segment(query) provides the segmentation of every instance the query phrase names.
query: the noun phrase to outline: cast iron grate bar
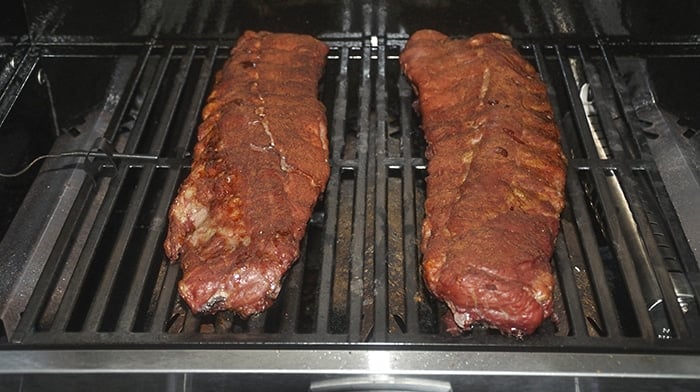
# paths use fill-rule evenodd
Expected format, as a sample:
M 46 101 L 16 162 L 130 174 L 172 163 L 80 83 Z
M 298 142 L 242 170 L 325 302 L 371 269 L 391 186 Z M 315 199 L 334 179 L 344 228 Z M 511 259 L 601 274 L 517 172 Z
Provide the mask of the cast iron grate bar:
M 389 198 L 389 194 L 393 194 L 389 183 L 388 168 L 387 164 L 392 134 L 394 126 L 387 124 L 387 111 L 391 104 L 387 102 L 390 94 L 387 93 L 388 84 L 392 83 L 387 74 L 387 69 L 386 52 L 385 45 L 378 42 L 384 38 L 378 37 L 376 43 L 377 72 L 375 86 L 376 109 L 375 164 L 375 208 L 374 217 L 375 221 L 374 268 L 375 293 L 374 306 L 374 320 L 373 337 L 375 341 L 384 341 L 390 337 L 394 329 L 392 317 L 398 312 L 395 308 L 395 298 L 400 290 L 396 290 L 396 279 L 393 272 L 393 265 L 398 257 L 397 252 L 389 245 L 400 231 L 395 229 L 392 224 L 392 219 L 394 215 L 391 210 L 392 202 Z
M 166 262 L 162 264 L 161 271 L 163 274 L 162 282 L 159 278 L 160 284 L 155 286 L 154 290 L 159 294 L 157 298 L 152 320 L 151 328 L 146 331 L 151 333 L 156 336 L 168 332 L 172 323 L 176 321 L 177 316 L 171 314 L 172 309 L 178 295 L 176 289 L 178 280 L 180 276 L 180 270 L 179 265 Z
M 297 332 L 301 300 L 303 279 L 308 251 L 308 237 L 304 237 L 300 246 L 300 258 L 295 263 L 286 277 L 280 294 L 278 303 L 280 308 L 280 313 L 281 322 L 277 323 L 279 330 L 278 332 L 284 336 L 291 336 Z
M 367 79 L 363 83 L 369 94 L 367 98 L 368 108 L 365 112 L 367 127 L 367 151 L 363 159 L 366 163 L 365 168 L 366 183 L 363 198 L 365 202 L 364 230 L 365 236 L 363 247 L 362 279 L 363 283 L 362 290 L 362 299 L 360 307 L 361 317 L 359 321 L 360 342 L 374 341 L 373 333 L 376 326 L 376 320 L 375 313 L 377 297 L 375 269 L 376 257 L 376 249 L 374 245 L 377 234 L 375 230 L 377 219 L 376 197 L 377 179 L 377 159 L 378 141 L 376 136 L 378 132 L 378 121 L 376 87 L 378 75 L 377 66 L 377 41 L 375 36 L 365 42 L 364 54 L 369 71 Z
M 341 176 L 343 168 L 334 163 L 340 160 L 344 142 L 345 119 L 347 112 L 349 47 L 341 47 L 340 53 L 338 74 L 335 81 L 336 87 L 336 93 L 332 108 L 332 115 L 329 119 L 329 135 L 331 150 L 331 171 L 329 181 L 326 188 L 325 209 L 325 222 L 324 241 L 327 245 L 323 248 L 323 258 L 319 274 L 320 284 L 317 302 L 316 331 L 320 334 L 329 333 L 330 302 L 332 286 L 333 267 L 335 251 L 334 243 L 337 236 L 338 198 L 339 200 Z
M 568 250 L 573 256 L 577 255 L 581 257 L 580 253 L 575 254 L 572 252 L 578 250 L 577 242 L 573 244 L 567 242 L 567 237 L 576 242 L 575 233 L 572 233 L 572 226 L 566 221 L 562 221 L 561 233 L 556 245 L 555 252 L 557 275 L 557 281 L 561 288 L 562 292 L 566 294 L 563 299 L 566 303 L 566 320 L 559 320 L 560 323 L 566 322 L 567 328 L 567 334 L 574 336 L 584 336 L 588 333 L 587 320 L 579 295 L 572 295 L 569 293 L 575 293 L 582 289 L 576 285 L 575 268 L 572 261 L 575 257 L 569 258 Z M 595 322 L 596 318 L 592 317 L 590 322 Z
M 427 300 L 422 289 L 422 279 L 417 250 L 420 240 L 418 236 L 417 221 L 422 221 L 423 207 L 417 205 L 414 179 L 418 170 L 413 164 L 413 146 L 412 139 L 417 136 L 412 132 L 413 122 L 412 91 L 406 79 L 402 76 L 399 82 L 399 90 L 401 129 L 400 140 L 400 154 L 403 159 L 401 166 L 401 200 L 404 212 L 402 216 L 401 227 L 403 235 L 403 272 L 405 288 L 404 298 L 406 313 L 404 323 L 407 330 L 414 336 L 421 333 L 419 307 L 424 306 Z M 418 220 L 416 215 L 422 216 Z
M 374 300 L 374 321 L 372 336 L 374 341 L 385 341 L 387 336 L 388 309 L 389 285 L 380 283 L 388 281 L 387 268 L 388 261 L 387 246 L 388 237 L 387 228 L 387 169 L 385 165 L 387 136 L 387 108 L 385 44 L 377 44 L 377 77 L 375 83 L 376 133 L 374 155 L 375 180 L 374 213 L 374 275 L 372 291 L 375 295 Z
M 358 163 L 355 175 L 351 249 L 351 260 L 350 269 L 348 322 L 350 341 L 361 341 L 361 321 L 364 316 L 361 311 L 365 292 L 363 274 L 365 262 L 365 230 L 367 213 L 366 209 L 368 181 L 368 169 L 367 164 L 369 136 L 369 113 L 371 88 L 370 69 L 370 48 L 363 44 L 361 80 L 358 93 L 359 99 L 358 104 L 359 120 L 358 118 L 359 131 L 357 138 L 357 145 L 356 154 Z

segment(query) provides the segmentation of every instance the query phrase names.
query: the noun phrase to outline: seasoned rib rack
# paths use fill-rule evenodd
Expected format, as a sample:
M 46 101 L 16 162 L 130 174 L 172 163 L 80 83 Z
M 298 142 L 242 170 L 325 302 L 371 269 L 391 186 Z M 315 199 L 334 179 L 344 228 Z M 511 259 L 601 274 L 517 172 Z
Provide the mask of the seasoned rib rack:
M 170 224 L 165 244 L 166 255 L 172 260 L 180 258 L 184 276 L 178 285 L 179 291 L 194 312 L 212 312 L 230 310 L 244 317 L 265 310 L 280 292 L 282 277 L 299 255 L 299 246 L 314 204 L 325 187 L 329 172 L 325 108 L 317 99 L 317 86 L 325 63 L 326 45 L 309 36 L 246 32 L 238 41 L 223 69 L 219 74 L 202 115 L 191 173 L 184 182 L 170 209 Z
M 482 321 L 508 334 L 531 334 L 552 312 L 554 278 L 551 271 L 550 261 L 559 227 L 559 215 L 564 206 L 565 160 L 559 144 L 559 134 L 548 99 L 545 86 L 537 77 L 536 71 L 513 48 L 508 37 L 497 34 L 481 34 L 466 40 L 452 40 L 437 31 L 423 30 L 412 34 L 401 56 L 402 67 L 414 85 L 419 99 L 422 125 L 428 144 L 426 155 L 428 159 L 426 214 L 422 229 L 423 273 L 429 290 L 448 304 L 458 327 L 469 329 L 474 322 Z

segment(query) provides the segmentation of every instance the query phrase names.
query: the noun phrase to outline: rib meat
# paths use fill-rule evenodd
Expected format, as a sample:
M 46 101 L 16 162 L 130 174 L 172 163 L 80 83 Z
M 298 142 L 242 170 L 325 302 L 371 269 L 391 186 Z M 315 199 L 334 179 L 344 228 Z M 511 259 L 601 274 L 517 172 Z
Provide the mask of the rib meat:
M 317 98 L 318 83 L 325 65 L 326 45 L 310 36 L 261 32 L 244 32 L 222 70 L 216 75 L 215 84 L 202 113 L 203 121 L 199 127 L 190 174 L 184 181 L 170 209 L 168 234 L 163 247 L 171 261 L 180 258 L 183 275 L 178 287 L 181 296 L 195 312 L 233 311 L 244 317 L 264 310 L 278 297 L 282 277 L 299 255 L 299 246 L 316 200 L 325 188 L 329 173 L 325 108 Z
M 468 39 L 450 39 L 437 31 L 423 30 L 412 35 L 400 57 L 402 68 L 412 83 L 419 98 L 418 104 L 427 145 L 428 166 L 426 212 L 422 228 L 423 276 L 429 290 L 448 305 L 459 328 L 469 329 L 473 323 L 480 322 L 512 335 L 532 334 L 552 312 L 552 293 L 554 282 L 550 261 L 559 227 L 559 214 L 563 208 L 566 164 L 559 142 L 559 131 L 554 120 L 545 85 L 539 78 L 534 68 L 512 47 L 509 37 L 494 33 L 477 35 Z

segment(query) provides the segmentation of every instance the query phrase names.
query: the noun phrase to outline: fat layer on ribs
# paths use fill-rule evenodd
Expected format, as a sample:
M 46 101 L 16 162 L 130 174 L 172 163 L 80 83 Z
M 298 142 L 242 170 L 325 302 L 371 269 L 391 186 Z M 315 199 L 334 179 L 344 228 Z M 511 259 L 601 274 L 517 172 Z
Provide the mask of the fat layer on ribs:
M 494 33 L 480 34 L 467 39 L 451 39 L 435 30 L 421 30 L 412 35 L 400 56 L 401 66 L 410 80 L 419 99 L 417 103 L 427 144 L 428 171 L 424 221 L 422 228 L 423 278 L 430 291 L 449 306 L 458 327 L 465 329 L 478 322 L 500 329 L 502 333 L 515 335 L 532 334 L 552 312 L 552 293 L 554 282 L 550 261 L 559 227 L 559 215 L 564 205 L 566 162 L 559 141 L 559 131 L 554 119 L 546 88 L 533 67 L 513 48 L 509 37 Z
M 329 174 L 327 133 L 325 107 L 317 100 L 318 83 L 322 74 L 328 47 L 311 36 L 247 31 L 241 36 L 222 69 L 215 77 L 215 83 L 203 110 L 194 150 L 192 168 L 171 205 L 168 231 L 164 246 L 166 254 L 171 260 L 180 259 L 183 275 L 178 285 L 179 293 L 195 313 L 229 310 L 246 317 L 266 309 L 278 296 L 283 276 L 299 255 L 299 246 L 315 203 L 325 187 Z

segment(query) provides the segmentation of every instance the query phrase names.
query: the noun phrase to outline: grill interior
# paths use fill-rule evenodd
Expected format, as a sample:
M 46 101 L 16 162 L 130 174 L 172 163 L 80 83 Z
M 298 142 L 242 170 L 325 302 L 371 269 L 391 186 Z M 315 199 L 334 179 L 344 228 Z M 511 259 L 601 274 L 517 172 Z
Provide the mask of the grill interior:
M 446 1 L 426 10 L 418 5 L 374 3 L 328 3 L 307 8 L 304 2 L 287 5 L 246 2 L 238 4 L 207 2 L 200 10 L 174 8 L 158 34 L 151 32 L 145 16 L 133 34 L 81 36 L 82 23 L 91 16 L 68 12 L 61 23 L 41 25 L 44 32 L 33 39 L 2 47 L 1 145 L 4 172 L 14 171 L 41 153 L 91 149 L 101 155 L 53 159 L 21 178 L 1 181 L 3 198 L 16 194 L 17 204 L 2 215 L 4 246 L 33 246 L 35 252 L 22 260 L 10 259 L 21 278 L 6 299 L 2 316 L 7 347 L 184 347 L 210 342 L 214 347 L 274 347 L 394 345 L 411 344 L 426 348 L 516 350 L 693 353 L 700 351 L 699 279 L 698 264 L 650 149 L 654 135 L 639 117 L 629 79 L 619 64 L 631 58 L 658 64 L 670 59 L 699 67 L 700 52 L 693 41 L 586 35 L 597 30 L 595 23 L 572 35 L 539 32 L 557 24 L 538 7 L 521 4 L 518 12 L 494 5 L 479 4 L 487 18 Z M 441 30 L 456 37 L 496 28 L 513 35 L 518 49 L 538 70 L 547 84 L 569 161 L 565 208 L 553 263 L 556 278 L 555 315 L 532 336 L 517 340 L 480 327 L 457 337 L 446 334 L 440 320 L 447 308 L 427 294 L 420 277 L 420 232 L 425 194 L 424 143 L 412 105 L 415 96 L 399 69 L 398 56 L 410 33 L 421 25 L 420 12 L 428 12 L 431 25 L 451 14 Z M 273 22 L 287 30 L 314 33 L 331 47 L 319 95 L 327 107 L 332 171 L 326 191 L 316 206 L 299 259 L 285 279 L 278 301 L 266 312 L 245 321 L 227 313 L 193 316 L 177 295 L 178 265 L 167 263 L 161 247 L 167 225 L 167 209 L 189 167 L 202 103 L 235 38 L 244 29 L 270 29 Z M 12 227 L 50 227 L 53 241 L 12 240 Z M 31 207 L 55 196 L 67 205 L 51 221 Z M 698 142 L 690 114 L 685 115 L 683 138 Z M 21 143 L 15 133 L 21 133 L 32 148 L 15 157 Z M 668 108 L 679 104 L 669 97 Z

